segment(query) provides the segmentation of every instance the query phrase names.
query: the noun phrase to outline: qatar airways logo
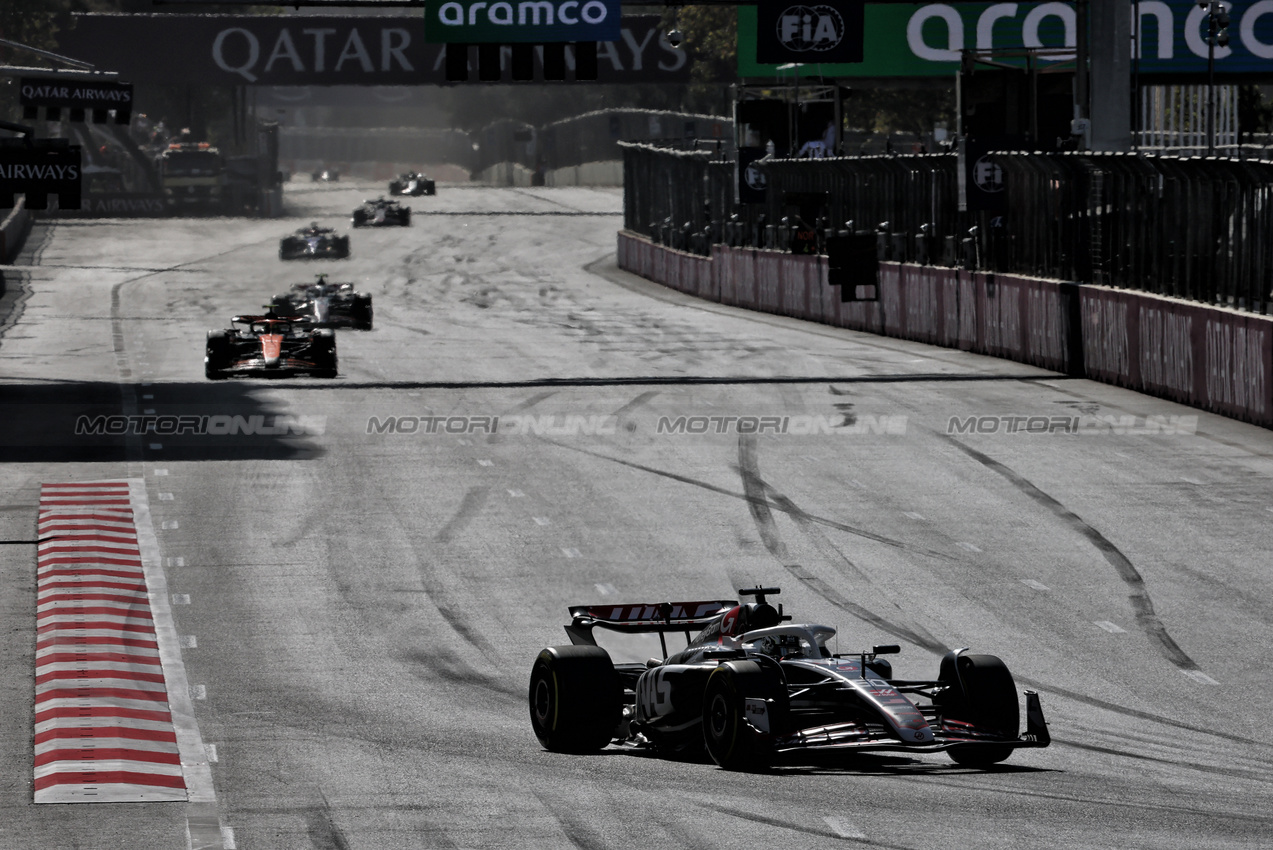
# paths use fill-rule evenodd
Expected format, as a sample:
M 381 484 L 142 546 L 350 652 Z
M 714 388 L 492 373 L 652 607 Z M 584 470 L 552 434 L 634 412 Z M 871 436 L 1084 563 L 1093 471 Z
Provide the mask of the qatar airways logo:
M 844 38 L 846 30 L 845 22 L 838 10 L 828 5 L 807 6 L 795 4 L 779 14 L 776 27 L 776 34 L 779 41 L 785 48 L 793 52 L 828 51 L 837 48 Z

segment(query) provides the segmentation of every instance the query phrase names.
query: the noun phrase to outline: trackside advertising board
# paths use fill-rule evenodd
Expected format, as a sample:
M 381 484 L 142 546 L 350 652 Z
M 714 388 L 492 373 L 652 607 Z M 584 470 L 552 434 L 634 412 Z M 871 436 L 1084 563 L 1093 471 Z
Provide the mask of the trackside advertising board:
M 620 38 L 620 0 L 520 0 L 488 2 L 484 0 L 450 0 L 440 3 L 435 0 L 427 6 L 425 14 L 425 32 L 428 43 L 496 44 L 616 41 Z
M 0 209 L 13 208 L 15 194 L 25 194 L 27 209 L 47 210 L 47 197 L 52 195 L 57 197 L 61 209 L 79 209 L 81 205 L 81 148 L 77 145 L 68 145 L 65 139 L 35 140 L 30 148 L 20 140 L 7 140 L 0 146 Z
M 364 87 L 367 106 L 404 102 L 413 86 L 446 83 L 443 45 L 427 42 L 424 17 L 418 12 L 402 16 L 340 15 L 178 15 L 79 14 L 59 17 L 58 52 L 116 71 L 139 84 L 283 87 L 316 86 Z M 663 36 L 666 29 L 657 15 L 615 17 L 616 40 L 598 43 L 598 83 L 675 83 L 688 81 L 692 61 L 684 51 L 673 49 Z M 554 4 L 554 21 L 562 8 L 571 19 L 581 9 Z
M 1072 2 L 986 3 L 926 3 L 910 5 L 875 5 L 867 3 L 864 14 L 864 47 L 862 63 L 808 63 L 799 68 L 778 71 L 778 65 L 757 63 L 758 19 L 756 7 L 739 6 L 738 69 L 741 77 L 814 76 L 849 77 L 950 77 L 958 71 L 960 50 L 1022 47 L 1073 48 L 1076 43 L 1076 16 Z M 1185 76 L 1206 75 L 1209 48 L 1205 42 L 1206 12 L 1194 0 L 1141 0 L 1139 5 L 1140 35 L 1139 74 Z M 1273 0 L 1234 0 L 1230 5 L 1229 47 L 1215 48 L 1216 74 L 1273 75 Z M 1074 58 L 1063 53 L 1043 60 L 1045 64 Z M 1129 16 L 1135 7 L 1129 4 Z

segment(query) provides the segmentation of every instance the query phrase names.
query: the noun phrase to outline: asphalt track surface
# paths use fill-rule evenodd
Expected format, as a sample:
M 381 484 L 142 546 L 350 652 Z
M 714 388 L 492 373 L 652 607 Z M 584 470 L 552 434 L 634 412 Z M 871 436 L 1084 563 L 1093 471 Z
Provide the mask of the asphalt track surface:
M 333 184 L 288 191 L 289 220 L 72 221 L 39 225 L 7 281 L 0 349 L 4 439 L 0 451 L 0 848 L 516 848 L 731 847 L 1273 848 L 1271 552 L 1273 433 L 1111 387 L 994 359 L 700 303 L 616 270 L 612 256 L 622 197 L 614 191 L 445 187 L 419 200 L 411 229 L 355 230 L 350 261 L 280 263 L 277 239 L 311 219 L 346 227 L 348 211 L 380 187 Z M 932 678 L 943 649 L 964 646 L 1003 657 L 1021 687 L 1039 690 L 1055 743 L 985 772 L 957 767 L 944 756 L 839 758 L 781 765 L 768 775 L 729 774 L 702 760 L 669 761 L 617 750 L 586 758 L 545 753 L 529 730 L 525 686 L 539 648 L 563 642 L 567 604 L 727 598 L 753 584 L 779 585 L 788 614 L 840 628 L 840 651 L 897 641 L 896 675 Z M 33 805 L 34 516 L 41 481 L 145 480 L 197 722 L 209 755 L 215 803 Z M 339 332 L 340 378 L 205 382 L 201 367 L 204 332 L 322 270 L 374 294 L 376 330 Z M 149 410 L 178 415 L 304 417 L 308 434 L 78 438 L 69 425 L 80 413 L 141 414 Z M 949 433 L 952 417 L 1079 417 L 1082 433 Z M 468 417 L 475 433 L 426 433 L 431 417 Z M 739 433 L 761 417 L 788 417 L 788 433 Z M 709 423 L 708 433 L 659 433 L 680 416 Z M 1152 416 L 1189 417 L 1173 434 L 1142 427 Z M 390 416 L 418 433 L 374 433 Z

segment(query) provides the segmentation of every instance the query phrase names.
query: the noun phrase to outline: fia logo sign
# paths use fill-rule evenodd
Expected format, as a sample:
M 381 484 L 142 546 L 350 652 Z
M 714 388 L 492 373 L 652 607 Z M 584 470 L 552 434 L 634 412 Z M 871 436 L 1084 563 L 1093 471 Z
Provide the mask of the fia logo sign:
M 764 192 L 767 186 L 767 179 L 765 174 L 753 163 L 746 165 L 744 173 L 744 179 L 748 187 L 757 192 Z
M 829 64 L 862 62 L 864 51 L 864 0 L 756 0 L 756 59 L 761 64 L 806 63 Z
M 776 33 L 779 42 L 788 50 L 795 52 L 821 52 L 833 50 L 840 45 L 845 36 L 846 28 L 844 19 L 836 9 L 828 5 L 807 6 L 796 5 L 786 8 L 778 17 Z
M 1004 191 L 1003 169 L 991 159 L 988 154 L 979 158 L 973 166 L 973 178 L 976 185 L 982 192 L 995 193 Z

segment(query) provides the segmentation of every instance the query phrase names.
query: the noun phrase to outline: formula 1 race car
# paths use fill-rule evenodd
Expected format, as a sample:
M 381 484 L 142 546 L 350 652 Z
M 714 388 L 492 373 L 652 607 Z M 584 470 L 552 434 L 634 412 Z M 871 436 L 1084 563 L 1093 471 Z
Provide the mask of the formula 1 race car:
M 373 322 L 372 296 L 368 293 L 354 292 L 354 284 L 329 282 L 325 274 L 320 274 L 314 283 L 295 284 L 288 293 L 275 296 L 272 300 L 272 310 L 278 317 L 302 317 L 316 327 L 350 327 L 363 330 L 371 330 Z
M 298 230 L 293 234 L 285 237 L 280 241 L 279 256 L 283 260 L 307 258 L 328 258 L 341 259 L 348 258 L 350 254 L 349 237 L 337 235 L 334 229 L 321 227 L 315 222 L 309 226 Z
M 381 198 L 367 200 L 358 208 L 354 210 L 351 216 L 351 222 L 354 227 L 367 226 L 410 226 L 411 218 L 411 208 L 400 205 L 397 201 Z
M 754 602 L 710 601 L 632 605 L 571 606 L 572 623 L 565 628 L 573 645 L 544 648 L 533 664 L 529 688 L 530 725 L 545 748 L 555 752 L 597 752 L 612 742 L 666 754 L 706 751 L 719 766 L 733 770 L 763 770 L 780 758 L 803 751 L 946 753 L 958 764 L 983 768 L 1005 760 L 1015 748 L 1045 747 L 1051 742 L 1037 693 L 1026 690 L 1026 733 L 1019 736 L 1019 699 L 1011 674 L 998 658 L 955 649 L 944 655 L 935 680 L 910 681 L 893 678 L 891 664 L 881 656 L 900 652 L 898 645 L 874 646 L 871 650 L 834 655 L 826 645 L 836 630 L 824 625 L 796 624 L 766 601 L 778 588 L 739 590 Z M 613 663 L 608 652 L 595 644 L 594 627 L 630 634 L 657 633 L 666 658 L 643 663 Z M 689 645 L 667 656 L 666 634 L 685 633 Z
M 321 168 L 313 171 L 311 177 L 313 182 L 334 182 L 339 181 L 339 173 L 334 170 Z
M 389 183 L 388 189 L 390 195 L 406 195 L 415 196 L 436 194 L 436 182 L 420 172 L 405 172 Z
M 301 374 L 330 378 L 337 376 L 337 353 L 334 332 L 329 329 L 315 329 L 308 322 L 298 318 L 280 318 L 273 315 L 244 315 L 232 317 L 232 328 L 208 331 L 205 358 L 205 373 L 207 378 L 215 380 L 237 375 L 278 376 Z

